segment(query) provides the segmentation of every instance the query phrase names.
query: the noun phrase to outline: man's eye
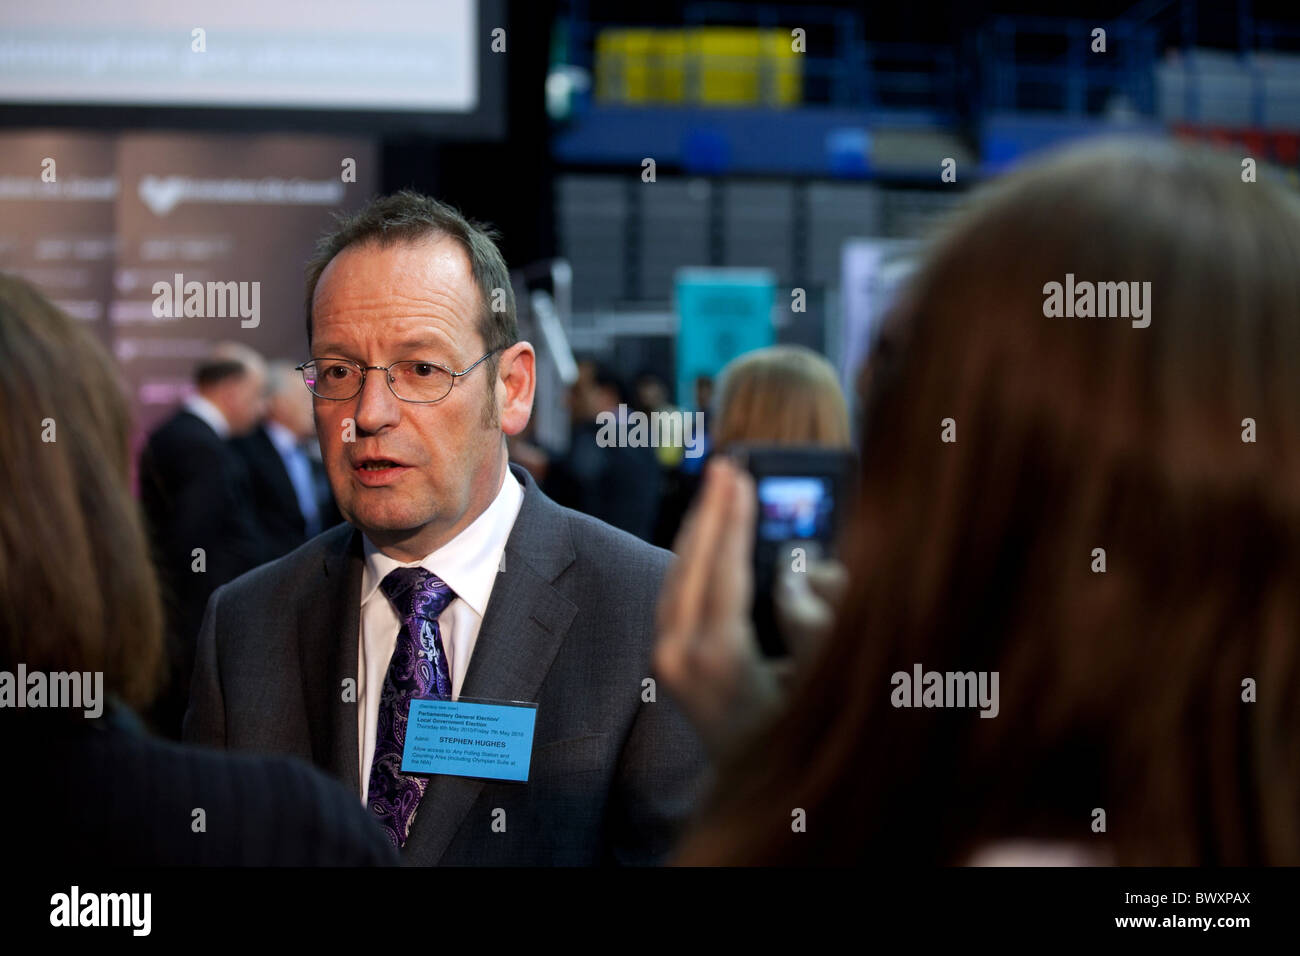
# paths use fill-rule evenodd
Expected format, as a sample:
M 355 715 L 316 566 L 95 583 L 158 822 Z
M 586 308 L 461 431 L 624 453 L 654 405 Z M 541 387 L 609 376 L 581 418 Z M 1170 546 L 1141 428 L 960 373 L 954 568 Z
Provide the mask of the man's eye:
M 419 377 L 427 377 L 435 373 L 435 367 L 428 363 L 415 363 L 411 366 L 413 374 Z
M 326 378 L 332 377 L 338 380 L 349 376 L 353 371 L 349 366 L 343 365 L 333 365 L 324 367 L 321 371 L 321 377 Z

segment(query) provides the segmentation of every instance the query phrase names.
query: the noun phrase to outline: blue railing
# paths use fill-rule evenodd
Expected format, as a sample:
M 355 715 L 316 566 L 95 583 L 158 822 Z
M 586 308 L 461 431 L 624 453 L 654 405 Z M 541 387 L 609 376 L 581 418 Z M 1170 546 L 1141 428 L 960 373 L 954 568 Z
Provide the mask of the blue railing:
M 1156 58 L 1158 34 L 1155 28 L 1123 20 L 1109 21 L 1031 17 L 998 17 L 980 32 L 979 62 L 983 79 L 984 108 L 1001 111 L 1047 111 L 1072 116 L 1103 114 L 1117 95 L 1125 98 L 1133 110 L 1142 115 L 1151 115 L 1155 108 L 1153 69 Z M 1104 29 L 1104 51 L 1094 52 L 1094 31 Z

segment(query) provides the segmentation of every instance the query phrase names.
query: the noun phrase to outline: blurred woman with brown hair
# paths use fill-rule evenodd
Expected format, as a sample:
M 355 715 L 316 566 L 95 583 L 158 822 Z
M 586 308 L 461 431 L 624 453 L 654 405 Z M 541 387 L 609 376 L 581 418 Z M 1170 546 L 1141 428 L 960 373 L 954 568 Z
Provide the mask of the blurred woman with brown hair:
M 152 701 L 162 675 L 162 617 L 156 582 L 137 506 L 128 492 L 130 416 L 111 359 L 91 336 L 24 281 L 0 274 L 0 615 L 0 746 L 14 782 L 0 798 L 0 817 L 11 862 L 258 865 L 365 864 L 397 862 L 382 832 L 341 786 L 297 760 L 231 755 L 168 743 L 148 736 L 132 713 Z
M 726 740 L 716 790 L 678 856 L 683 863 L 777 864 L 879 862 L 961 864 L 1019 842 L 1069 848 L 1094 861 L 1155 865 L 1299 864 L 1300 846 L 1300 446 L 1300 199 L 1268 182 L 1243 183 L 1233 163 L 1159 142 L 1097 144 L 1058 155 L 998 184 L 953 225 L 917 274 L 872 361 L 865 412 L 860 497 L 845 556 L 851 583 L 831 634 L 784 701 L 775 701 L 759 679 L 746 617 L 754 487 L 742 473 L 721 461 L 711 469 L 698 513 L 688 519 L 660 605 L 659 673 L 695 720 Z M 997 674 L 995 715 L 969 706 L 914 706 L 897 690 L 918 665 L 926 672 Z M 1108 317 L 1084 316 L 1082 283 L 1125 283 L 1125 310 L 1113 285 Z M 743 707 L 767 707 L 756 731 L 727 734 Z M 1080 297 L 1067 318 L 1048 300 L 1073 285 Z M 807 812 L 806 833 L 791 829 L 795 807 Z

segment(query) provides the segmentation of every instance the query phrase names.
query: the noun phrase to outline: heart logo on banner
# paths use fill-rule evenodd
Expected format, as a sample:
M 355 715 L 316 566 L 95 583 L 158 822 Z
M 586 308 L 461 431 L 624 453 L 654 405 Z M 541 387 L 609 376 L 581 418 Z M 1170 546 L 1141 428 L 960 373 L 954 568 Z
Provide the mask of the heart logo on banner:
M 166 215 L 179 204 L 186 191 L 186 182 L 184 178 L 174 176 L 163 178 L 147 174 L 139 183 L 138 191 L 141 199 L 155 215 L 162 216 Z

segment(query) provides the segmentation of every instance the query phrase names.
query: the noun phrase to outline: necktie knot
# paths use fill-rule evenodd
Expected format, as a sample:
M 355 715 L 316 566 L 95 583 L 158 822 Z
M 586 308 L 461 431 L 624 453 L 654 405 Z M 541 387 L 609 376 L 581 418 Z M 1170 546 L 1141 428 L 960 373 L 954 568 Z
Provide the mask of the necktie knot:
M 442 612 L 456 597 L 450 587 L 438 577 L 422 567 L 416 566 L 395 569 L 385 576 L 380 586 L 383 592 L 403 619 L 413 615 L 434 622 Z

